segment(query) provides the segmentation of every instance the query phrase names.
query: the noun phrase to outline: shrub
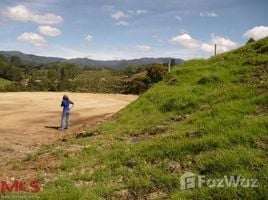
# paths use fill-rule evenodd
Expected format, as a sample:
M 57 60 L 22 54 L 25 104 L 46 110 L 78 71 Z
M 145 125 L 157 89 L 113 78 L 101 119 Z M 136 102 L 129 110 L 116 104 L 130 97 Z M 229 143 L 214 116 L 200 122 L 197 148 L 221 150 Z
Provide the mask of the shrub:
M 147 75 L 151 80 L 154 83 L 156 83 L 162 80 L 167 72 L 167 71 L 166 67 L 165 67 L 161 65 L 154 65 L 150 67 L 147 71 Z

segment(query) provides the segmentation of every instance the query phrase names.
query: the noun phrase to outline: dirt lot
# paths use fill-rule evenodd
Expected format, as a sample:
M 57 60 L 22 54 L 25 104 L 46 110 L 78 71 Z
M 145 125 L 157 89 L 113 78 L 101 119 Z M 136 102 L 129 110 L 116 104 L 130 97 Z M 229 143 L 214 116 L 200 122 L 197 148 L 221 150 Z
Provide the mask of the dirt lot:
M 0 167 L 2 166 L 11 159 L 20 158 L 33 151 L 42 145 L 53 143 L 61 137 L 67 134 L 74 134 L 79 131 L 88 130 L 90 127 L 117 112 L 133 101 L 136 100 L 137 96 L 129 95 L 100 94 L 78 93 L 66 93 L 75 104 L 75 105 L 71 112 L 70 121 L 71 126 L 69 130 L 59 131 L 58 128 L 60 123 L 61 111 L 61 107 L 60 106 L 63 93 L 37 92 L 23 92 L 19 93 L 0 93 L 0 154 L 1 162 Z

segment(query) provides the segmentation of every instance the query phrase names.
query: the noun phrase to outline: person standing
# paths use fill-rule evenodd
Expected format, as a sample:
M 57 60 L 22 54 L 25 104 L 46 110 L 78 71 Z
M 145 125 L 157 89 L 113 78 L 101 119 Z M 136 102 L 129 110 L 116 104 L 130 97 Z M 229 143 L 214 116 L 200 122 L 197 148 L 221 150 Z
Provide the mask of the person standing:
M 69 98 L 67 95 L 64 95 L 62 99 L 61 106 L 62 107 L 63 107 L 62 115 L 61 117 L 61 121 L 60 130 L 67 129 L 68 129 L 69 126 L 69 122 L 70 110 L 73 108 L 74 104 Z

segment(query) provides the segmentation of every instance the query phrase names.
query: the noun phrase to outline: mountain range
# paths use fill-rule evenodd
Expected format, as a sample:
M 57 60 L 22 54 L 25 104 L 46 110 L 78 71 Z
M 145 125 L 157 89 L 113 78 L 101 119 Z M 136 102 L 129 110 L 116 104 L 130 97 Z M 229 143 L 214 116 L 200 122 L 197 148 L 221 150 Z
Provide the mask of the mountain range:
M 162 58 L 143 58 L 127 60 L 110 60 L 104 61 L 98 60 L 94 60 L 87 58 L 78 58 L 68 59 L 56 57 L 51 57 L 39 56 L 31 54 L 27 54 L 17 51 L 0 51 L 0 55 L 4 55 L 7 59 L 9 59 L 13 56 L 18 56 L 22 61 L 37 64 L 45 64 L 63 62 L 71 63 L 80 65 L 81 66 L 91 68 L 99 68 L 103 67 L 108 68 L 124 68 L 130 66 L 139 66 L 139 65 L 156 63 L 160 64 L 167 63 L 172 59 L 174 59 L 176 64 L 178 65 L 184 62 L 182 61 L 184 60 L 177 58 L 164 57 Z

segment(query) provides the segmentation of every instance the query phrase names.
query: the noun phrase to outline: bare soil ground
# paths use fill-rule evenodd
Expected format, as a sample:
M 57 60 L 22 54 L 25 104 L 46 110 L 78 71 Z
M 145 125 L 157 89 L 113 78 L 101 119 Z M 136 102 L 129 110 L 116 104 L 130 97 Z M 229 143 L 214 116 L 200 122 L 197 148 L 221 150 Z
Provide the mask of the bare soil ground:
M 87 130 L 95 124 L 106 119 L 126 106 L 133 101 L 137 99 L 137 96 L 131 95 L 103 94 L 77 93 L 67 93 L 75 105 L 71 112 L 70 119 L 70 127 L 68 130 L 60 131 L 58 130 L 61 116 L 61 100 L 64 93 L 40 92 L 21 92 L 17 93 L 0 93 L 0 157 L 1 159 L 0 168 L 5 166 L 10 160 L 19 159 L 36 150 L 41 146 L 51 144 L 66 135 L 78 133 L 82 131 Z

